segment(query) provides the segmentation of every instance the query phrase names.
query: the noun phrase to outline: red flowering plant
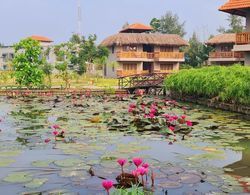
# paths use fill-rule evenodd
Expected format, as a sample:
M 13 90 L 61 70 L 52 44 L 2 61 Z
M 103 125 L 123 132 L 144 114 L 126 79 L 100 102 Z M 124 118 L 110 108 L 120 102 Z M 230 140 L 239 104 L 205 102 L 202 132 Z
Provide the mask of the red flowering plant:
M 171 135 L 175 136 L 176 131 L 177 132 L 190 132 L 193 125 L 191 121 L 186 119 L 189 118 L 185 114 L 187 109 L 179 109 L 183 113 L 179 114 L 176 114 L 173 109 L 178 108 L 182 108 L 176 101 L 159 99 L 158 97 L 153 100 L 148 100 L 141 98 L 135 103 L 131 103 L 129 106 L 128 111 L 132 117 L 132 126 L 138 131 L 161 131 L 169 136 Z M 173 142 L 176 140 L 174 136 Z

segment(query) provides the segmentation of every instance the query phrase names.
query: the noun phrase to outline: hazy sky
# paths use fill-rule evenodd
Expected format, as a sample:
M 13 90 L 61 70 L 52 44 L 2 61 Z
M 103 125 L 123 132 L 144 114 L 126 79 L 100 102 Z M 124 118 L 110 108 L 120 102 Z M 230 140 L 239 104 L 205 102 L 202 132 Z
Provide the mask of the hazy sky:
M 211 34 L 215 34 L 217 28 L 221 25 L 226 26 L 227 23 L 225 19 L 227 14 L 218 11 L 218 7 L 228 0 L 81 0 L 83 24 L 82 30 L 85 35 L 96 33 L 98 37 L 98 41 L 119 31 L 126 22 L 132 23 L 137 22 L 148 24 L 153 17 L 159 17 L 168 11 L 171 11 L 178 14 L 181 21 L 186 21 L 185 29 L 188 33 L 185 39 L 189 38 L 193 31 L 197 32 L 201 40 L 205 39 Z M 22 38 L 35 34 L 47 36 L 55 41 L 55 43 L 59 43 L 68 40 L 72 33 L 77 31 L 77 0 L 0 0 L 0 42 L 7 45 L 16 42 Z

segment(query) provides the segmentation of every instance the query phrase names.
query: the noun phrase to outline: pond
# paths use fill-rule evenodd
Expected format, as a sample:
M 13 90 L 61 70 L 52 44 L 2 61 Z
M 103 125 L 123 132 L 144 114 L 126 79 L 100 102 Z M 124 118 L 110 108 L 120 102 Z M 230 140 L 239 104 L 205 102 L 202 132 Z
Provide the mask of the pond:
M 137 102 L 136 97 L 126 98 L 121 101 L 112 96 L 104 97 L 98 96 L 94 97 L 73 99 L 69 97 L 55 97 L 51 96 L 30 98 L 26 97 L 14 98 L 0 97 L 0 194 L 8 195 L 19 194 L 106 194 L 102 186 L 102 179 L 109 179 L 115 181 L 121 170 L 117 162 L 117 158 L 125 158 L 130 161 L 124 167 L 124 172 L 131 172 L 134 168 L 131 158 L 139 157 L 149 164 L 151 170 L 153 170 L 155 183 L 151 188 L 151 180 L 149 175 L 145 184 L 148 190 L 153 190 L 153 194 L 197 194 L 250 193 L 250 120 L 245 116 L 233 113 L 210 109 L 194 105 L 186 105 L 186 115 L 194 124 L 191 131 L 185 134 L 179 132 L 173 141 L 165 135 L 156 131 L 148 130 L 136 131 L 134 127 L 125 125 L 121 122 L 117 125 L 111 125 L 110 120 L 131 117 L 128 111 L 129 104 Z M 65 132 L 65 139 L 54 141 L 51 125 L 59 125 Z M 171 109 L 171 112 L 180 113 L 184 111 L 180 107 Z M 152 97 L 144 98 L 150 100 L 155 99 Z

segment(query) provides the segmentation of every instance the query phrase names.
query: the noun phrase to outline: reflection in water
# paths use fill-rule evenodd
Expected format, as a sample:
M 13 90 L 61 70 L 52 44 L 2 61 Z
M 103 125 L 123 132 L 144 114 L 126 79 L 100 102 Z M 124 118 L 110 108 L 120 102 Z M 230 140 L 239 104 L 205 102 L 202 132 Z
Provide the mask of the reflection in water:
M 225 168 L 229 168 L 232 169 L 232 172 L 229 172 L 233 175 L 236 175 L 244 177 L 250 176 L 250 141 L 248 140 L 242 140 L 235 146 L 237 146 L 245 148 L 246 149 L 242 151 L 242 156 L 241 160 L 229 165 L 225 166 Z

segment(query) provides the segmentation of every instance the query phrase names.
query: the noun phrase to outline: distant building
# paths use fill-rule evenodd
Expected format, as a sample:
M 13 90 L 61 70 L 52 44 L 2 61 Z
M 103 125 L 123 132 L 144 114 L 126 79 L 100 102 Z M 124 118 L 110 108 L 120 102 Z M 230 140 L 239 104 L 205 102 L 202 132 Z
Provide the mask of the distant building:
M 108 77 L 112 77 L 127 76 L 137 74 L 145 74 L 157 72 L 163 72 L 165 73 L 179 70 L 179 64 L 184 61 L 184 53 L 179 50 L 181 46 L 186 46 L 189 44 L 178 35 L 173 34 L 169 34 L 151 33 L 152 27 L 141 24 L 132 24 L 127 27 L 119 32 L 119 33 L 109 37 L 104 40 L 101 45 L 108 47 L 110 51 L 110 54 L 108 60 L 109 62 L 114 62 L 118 65 L 115 66 L 114 63 L 111 67 L 107 66 L 104 69 L 104 76 Z
M 229 0 L 228 2 L 219 8 L 219 10 L 225 12 L 235 15 L 246 17 L 246 32 L 238 33 L 236 35 L 236 45 L 234 45 L 233 50 L 233 51 L 238 52 L 244 52 L 245 54 L 245 65 L 250 65 L 250 0 Z
M 214 51 L 209 53 L 209 64 L 211 65 L 215 64 L 216 65 L 231 65 L 237 63 L 244 63 L 244 52 L 239 52 L 233 51 L 233 49 L 236 43 L 236 34 L 232 33 L 227 33 L 229 34 L 222 34 L 215 36 L 207 41 L 206 44 L 214 48 Z
M 53 41 L 50 39 L 46 37 L 34 35 L 30 37 L 28 37 L 34 40 L 39 41 L 41 46 L 44 51 L 48 51 L 44 53 L 46 53 L 46 60 L 50 63 L 55 63 L 56 61 L 56 57 L 53 51 L 53 44 L 52 46 Z M 0 48 L 0 70 L 11 70 L 11 61 L 13 60 L 14 56 L 14 47 L 12 46 L 3 46 L 1 47 Z

